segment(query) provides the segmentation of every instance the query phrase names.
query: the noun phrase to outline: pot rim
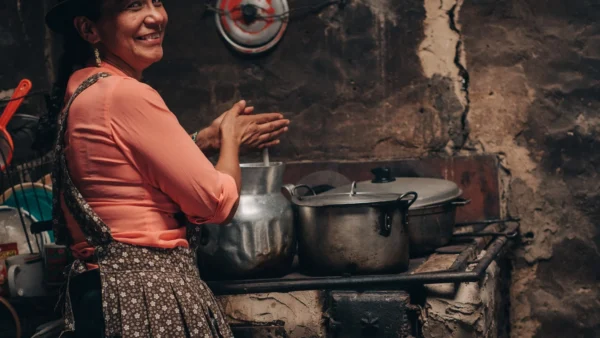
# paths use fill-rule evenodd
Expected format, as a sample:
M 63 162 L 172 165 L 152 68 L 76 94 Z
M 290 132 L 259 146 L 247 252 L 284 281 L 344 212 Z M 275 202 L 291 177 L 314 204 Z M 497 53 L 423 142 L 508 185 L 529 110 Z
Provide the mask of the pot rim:
M 324 194 L 302 197 L 298 197 L 292 194 L 292 203 L 295 205 L 307 207 L 344 207 L 367 206 L 377 207 L 386 206 L 397 206 L 404 209 L 408 209 L 412 203 L 414 203 L 417 198 L 417 194 L 414 192 L 408 192 L 404 194 L 387 194 L 357 193 L 351 194 L 345 193 L 324 195 Z
M 470 203 L 471 201 L 470 199 L 466 199 L 459 196 L 452 199 L 445 201 L 431 204 L 412 206 L 409 211 L 422 211 L 440 208 L 454 208 L 458 207 L 463 206 Z
M 284 162 L 269 162 L 269 165 L 267 166 L 262 162 L 249 162 L 247 163 L 240 163 L 240 168 L 264 168 L 279 167 L 284 165 Z
M 407 191 L 415 191 L 420 194 L 418 201 L 411 206 L 411 210 L 447 203 L 461 197 L 463 192 L 456 183 L 448 180 L 433 178 L 419 178 L 395 177 L 394 180 L 384 183 L 374 183 L 371 181 L 364 181 L 356 182 L 356 191 L 364 193 L 400 194 Z M 322 195 L 350 192 L 352 188 L 351 185 L 344 185 L 323 193 Z M 431 187 L 436 187 L 432 192 Z

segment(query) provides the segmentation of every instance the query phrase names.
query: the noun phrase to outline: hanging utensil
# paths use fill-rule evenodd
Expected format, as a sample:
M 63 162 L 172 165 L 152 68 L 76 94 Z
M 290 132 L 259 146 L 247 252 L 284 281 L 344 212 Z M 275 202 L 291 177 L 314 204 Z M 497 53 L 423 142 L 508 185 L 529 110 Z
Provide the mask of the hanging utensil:
M 0 170 L 4 171 L 11 161 L 13 156 L 14 148 L 13 140 L 6 128 L 9 122 L 17 110 L 32 87 L 31 81 L 27 79 L 23 79 L 16 88 L 8 104 L 5 108 L 4 111 L 0 117 Z

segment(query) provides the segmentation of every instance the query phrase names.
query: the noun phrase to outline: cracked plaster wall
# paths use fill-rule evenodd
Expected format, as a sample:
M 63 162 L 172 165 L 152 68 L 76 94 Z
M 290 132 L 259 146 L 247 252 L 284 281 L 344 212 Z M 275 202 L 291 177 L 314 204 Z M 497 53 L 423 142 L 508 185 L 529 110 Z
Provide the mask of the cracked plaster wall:
M 504 273 L 496 263 L 492 263 L 486 271 L 484 278 L 481 282 L 464 283 L 460 285 L 446 284 L 435 284 L 428 287 L 430 291 L 421 312 L 421 319 L 423 323 L 422 332 L 423 337 L 428 338 L 473 337 L 483 338 L 504 337 L 506 324 L 502 308 L 507 302 L 502 300 L 504 288 Z
M 600 83 L 600 5 L 594 1 L 520 0 L 497 1 L 465 0 L 460 13 L 460 19 L 470 78 L 471 109 L 468 118 L 470 132 L 468 146 L 480 152 L 498 153 L 503 164 L 506 207 L 509 214 L 522 217 L 521 230 L 524 235 L 522 244 L 514 255 L 511 295 L 511 335 L 517 337 L 594 337 L 600 334 L 600 301 L 598 275 L 600 270 L 598 192 L 599 131 Z
M 423 22 L 427 13 L 422 0 L 384 0 L 378 1 L 354 0 L 342 11 L 334 5 L 317 14 L 308 15 L 291 21 L 284 38 L 275 50 L 259 57 L 243 58 L 229 51 L 216 33 L 212 16 L 201 20 L 201 6 L 180 6 L 170 9 L 170 17 L 180 19 L 171 23 L 165 45 L 165 60 L 148 71 L 148 81 L 156 86 L 179 117 L 183 125 L 191 130 L 205 124 L 240 98 L 248 99 L 261 111 L 281 111 L 292 120 L 293 126 L 281 145 L 271 150 L 273 158 L 285 160 L 303 160 L 416 157 L 432 153 L 443 153 L 449 144 L 462 144 L 464 137 L 461 121 L 465 106 L 460 81 L 450 72 L 424 74 L 419 56 L 414 52 L 420 48 L 425 36 Z M 202 48 L 186 48 L 189 35 L 202 41 Z M 306 0 L 293 3 L 298 6 L 314 3 Z
M 242 295 L 220 296 L 219 301 L 228 317 L 229 322 L 236 325 L 247 325 L 271 323 L 283 323 L 285 330 L 284 337 L 322 337 L 326 335 L 322 314 L 325 296 L 321 291 L 300 291 L 283 294 L 279 293 L 273 293 Z

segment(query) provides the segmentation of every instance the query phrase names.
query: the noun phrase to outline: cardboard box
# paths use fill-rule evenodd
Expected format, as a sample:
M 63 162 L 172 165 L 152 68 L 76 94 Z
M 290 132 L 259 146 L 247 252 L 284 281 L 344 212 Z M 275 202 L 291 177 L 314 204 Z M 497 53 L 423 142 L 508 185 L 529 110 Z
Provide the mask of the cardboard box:
M 7 296 L 9 295 L 7 275 L 8 273 L 6 265 L 6 258 L 17 255 L 18 253 L 18 248 L 17 243 L 5 243 L 0 245 L 0 296 Z

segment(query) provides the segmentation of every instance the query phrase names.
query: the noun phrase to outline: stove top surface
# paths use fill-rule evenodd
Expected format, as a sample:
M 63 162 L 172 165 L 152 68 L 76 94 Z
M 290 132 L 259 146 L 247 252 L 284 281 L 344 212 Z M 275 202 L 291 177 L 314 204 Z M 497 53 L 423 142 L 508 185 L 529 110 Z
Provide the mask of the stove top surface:
M 408 270 L 400 273 L 390 274 L 319 276 L 309 275 L 297 270 L 278 278 L 249 279 L 239 280 L 215 280 L 206 282 L 216 295 L 274 292 L 282 292 L 329 289 L 399 289 L 417 285 L 444 283 L 454 283 L 479 281 L 483 276 L 487 268 L 503 251 L 510 239 L 518 235 L 518 220 L 507 220 L 509 221 L 494 222 L 479 231 L 467 232 L 458 230 L 449 245 L 439 248 L 433 253 L 427 256 L 411 259 Z

